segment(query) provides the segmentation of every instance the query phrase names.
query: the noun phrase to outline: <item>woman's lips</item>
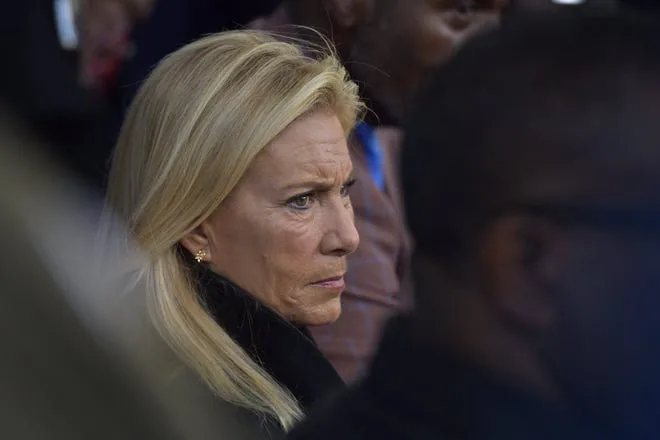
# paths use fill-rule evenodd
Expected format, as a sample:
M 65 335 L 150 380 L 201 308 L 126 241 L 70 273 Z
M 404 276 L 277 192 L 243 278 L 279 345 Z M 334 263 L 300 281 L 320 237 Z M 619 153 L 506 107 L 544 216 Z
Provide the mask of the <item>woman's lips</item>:
M 313 286 L 332 289 L 343 289 L 345 285 L 344 279 L 343 275 L 338 277 L 329 278 L 317 281 L 311 284 Z

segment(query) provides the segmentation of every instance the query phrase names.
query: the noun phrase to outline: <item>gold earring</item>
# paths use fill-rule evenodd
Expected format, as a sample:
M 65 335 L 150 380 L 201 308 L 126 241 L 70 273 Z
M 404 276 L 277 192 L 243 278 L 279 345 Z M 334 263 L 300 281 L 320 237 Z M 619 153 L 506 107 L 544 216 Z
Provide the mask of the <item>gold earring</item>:
M 203 259 L 207 256 L 207 252 L 205 249 L 201 249 L 196 252 L 194 257 L 197 262 L 197 263 L 201 263 Z

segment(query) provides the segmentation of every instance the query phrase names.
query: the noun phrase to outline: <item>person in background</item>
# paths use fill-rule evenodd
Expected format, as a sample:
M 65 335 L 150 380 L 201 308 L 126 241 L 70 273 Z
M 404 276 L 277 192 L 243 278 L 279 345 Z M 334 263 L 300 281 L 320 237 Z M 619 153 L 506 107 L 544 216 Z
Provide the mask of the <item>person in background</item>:
M 104 82 L 109 81 L 117 72 L 122 64 L 130 54 L 130 44 L 131 34 L 136 23 L 148 19 L 154 7 L 154 0 L 78 0 L 76 4 L 76 20 L 78 24 L 80 39 L 79 71 L 81 84 L 92 89 L 99 89 L 108 86 Z
M 246 438 L 272 438 L 290 428 L 318 400 L 344 383 L 318 349 L 304 327 L 329 323 L 338 318 L 348 255 L 359 246 L 349 194 L 354 178 L 346 139 L 362 109 L 355 84 L 347 79 L 347 73 L 335 57 L 304 55 L 299 48 L 255 31 L 233 31 L 210 36 L 183 47 L 163 60 L 143 84 L 129 110 L 113 158 L 107 193 L 109 209 L 114 212 L 146 255 L 148 265 L 137 269 L 137 279 L 145 284 L 145 301 L 155 325 L 183 362 L 217 396 L 223 412 L 245 421 Z
M 67 136 L 61 154 L 64 160 L 72 164 L 74 170 L 88 181 L 101 193 L 105 190 L 111 152 L 115 144 L 127 109 L 141 84 L 162 58 L 186 44 L 211 33 L 242 27 L 256 16 L 272 10 L 280 0 L 253 0 L 238 2 L 227 0 L 69 0 L 76 13 L 79 46 L 69 73 L 70 79 L 77 89 L 97 106 L 98 116 L 90 122 L 79 122 L 73 127 L 67 127 L 63 134 Z M 79 131 L 86 135 L 80 140 Z M 59 95 L 65 94 L 57 88 Z
M 88 88 L 115 94 L 121 109 L 125 109 L 131 101 L 140 84 L 148 75 L 151 70 L 164 56 L 190 42 L 207 34 L 238 27 L 260 14 L 271 11 L 277 4 L 278 0 L 252 0 L 240 3 L 223 0 L 77 0 L 76 4 L 81 44 L 80 49 L 79 69 L 81 83 Z
M 498 32 L 470 45 L 435 76 L 431 86 L 423 92 L 407 123 L 402 162 L 403 185 L 409 224 L 417 244 L 414 259 L 417 307 L 411 315 L 391 321 L 367 378 L 323 410 L 319 409 L 288 437 L 292 440 L 355 439 L 540 439 L 651 439 L 660 436 L 660 273 L 657 266 L 660 259 L 660 127 L 657 122 L 660 66 L 660 18 L 656 15 L 612 15 L 587 9 L 519 18 Z
M 253 21 L 251 27 L 290 35 L 293 24 L 318 29 L 334 42 L 341 58 L 352 77 L 360 86 L 362 95 L 371 110 L 364 123 L 358 124 L 354 133 L 351 150 L 357 181 L 352 195 L 356 216 L 356 225 L 361 236 L 361 246 L 349 259 L 347 286 L 342 298 L 343 311 L 339 320 L 328 326 L 311 328 L 312 333 L 326 357 L 330 360 L 345 380 L 355 380 L 371 357 L 385 319 L 412 302 L 409 263 L 411 244 L 405 225 L 397 169 L 400 133 L 397 127 L 407 109 L 410 98 L 431 71 L 444 63 L 468 40 L 497 22 L 507 0 L 495 0 L 477 3 L 457 1 L 413 0 L 287 0 L 272 15 Z M 316 35 L 300 28 L 293 28 L 299 37 L 314 39 Z

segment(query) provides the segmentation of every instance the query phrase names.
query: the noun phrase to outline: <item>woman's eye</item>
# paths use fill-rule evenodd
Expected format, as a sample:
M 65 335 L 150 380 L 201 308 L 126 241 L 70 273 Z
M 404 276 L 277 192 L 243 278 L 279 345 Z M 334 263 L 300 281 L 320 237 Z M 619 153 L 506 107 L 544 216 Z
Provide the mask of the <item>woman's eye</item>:
M 297 196 L 292 199 L 288 202 L 288 207 L 298 210 L 303 210 L 307 209 L 311 206 L 312 200 L 312 194 L 305 194 L 303 195 Z

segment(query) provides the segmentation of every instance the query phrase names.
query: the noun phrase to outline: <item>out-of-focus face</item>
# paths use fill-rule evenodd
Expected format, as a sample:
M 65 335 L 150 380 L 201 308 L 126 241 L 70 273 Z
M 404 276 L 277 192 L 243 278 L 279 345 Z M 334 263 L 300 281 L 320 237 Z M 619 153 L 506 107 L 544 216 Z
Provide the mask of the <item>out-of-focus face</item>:
M 548 360 L 556 377 L 565 387 L 565 391 L 577 402 L 603 417 L 606 422 L 626 429 L 631 438 L 656 438 L 660 432 L 660 232 L 660 222 L 653 234 L 638 230 L 619 231 L 592 229 L 573 230 L 570 234 L 571 240 L 562 269 L 562 277 L 555 287 L 558 300 L 557 309 L 557 326 L 551 355 Z
M 538 180 L 530 178 L 524 191 L 539 193 L 523 203 L 535 205 L 530 215 L 544 220 L 544 225 L 510 235 L 517 242 L 507 250 L 524 249 L 517 259 L 515 275 L 509 277 L 510 290 L 518 293 L 511 296 L 519 304 L 535 304 L 532 315 L 542 331 L 527 336 L 556 391 L 572 405 L 588 410 L 602 424 L 626 431 L 622 438 L 656 438 L 660 433 L 660 196 L 660 177 L 657 170 L 660 165 L 660 152 L 655 146 L 660 136 L 651 119 L 654 113 L 649 105 L 647 116 L 640 116 L 640 112 L 620 129 L 621 121 L 614 118 L 608 133 L 586 135 L 584 149 L 593 152 L 579 159 L 575 156 L 554 171 L 551 178 L 544 178 L 542 172 L 535 173 Z M 545 145 L 540 137 L 528 145 Z M 618 140 L 610 143 L 596 141 L 609 138 Z M 603 122 L 598 130 L 607 130 L 607 123 Z M 506 258 L 505 252 L 499 251 L 499 259 Z M 583 134 L 592 129 L 583 124 Z
M 351 161 L 343 128 L 335 115 L 316 112 L 293 123 L 259 154 L 237 187 L 202 227 L 208 239 L 208 260 L 213 270 L 233 281 L 287 319 L 303 325 L 320 325 L 333 322 L 341 313 L 340 296 L 343 290 L 347 255 L 355 251 L 360 240 L 355 228 L 349 190 L 353 182 Z
M 409 101 L 429 73 L 448 60 L 454 51 L 475 35 L 496 25 L 499 20 L 500 13 L 507 5 L 510 0 L 373 0 L 373 19 L 357 27 L 354 41 L 347 65 L 355 79 L 359 81 L 370 98 L 376 101 L 395 119 L 401 118 Z

